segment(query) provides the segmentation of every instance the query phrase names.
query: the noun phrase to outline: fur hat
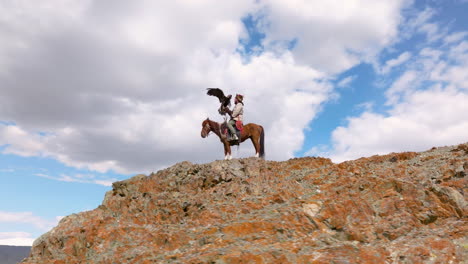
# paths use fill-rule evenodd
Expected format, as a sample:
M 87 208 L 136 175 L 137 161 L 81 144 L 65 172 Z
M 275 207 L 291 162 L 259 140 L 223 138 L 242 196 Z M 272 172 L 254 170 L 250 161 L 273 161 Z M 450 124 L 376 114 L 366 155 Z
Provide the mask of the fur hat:
M 243 95 L 239 94 L 238 95 L 237 93 L 235 98 L 240 102 L 243 102 Z

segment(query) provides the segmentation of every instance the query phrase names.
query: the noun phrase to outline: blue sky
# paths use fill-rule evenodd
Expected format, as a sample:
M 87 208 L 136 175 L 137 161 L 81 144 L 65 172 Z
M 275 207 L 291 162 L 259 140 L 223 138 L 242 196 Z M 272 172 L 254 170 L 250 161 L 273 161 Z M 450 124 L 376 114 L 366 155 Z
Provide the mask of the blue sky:
M 468 142 L 468 19 L 464 13 L 468 6 L 468 1 L 459 0 L 445 1 L 368 0 L 356 1 L 214 1 L 78 1 L 74 0 L 16 1 L 0 1 L 0 87 L 0 174 L 2 185 L 0 212 L 0 244 L 31 245 L 34 239 L 51 229 L 62 216 L 96 208 L 111 188 L 111 183 L 141 173 L 147 174 L 186 160 L 196 163 L 204 163 L 223 158 L 222 147 L 213 135 L 205 139 L 200 138 L 201 121 L 207 117 L 220 121 L 217 99 L 205 95 L 205 87 L 220 87 L 228 93 L 245 95 L 245 121 L 263 125 L 266 130 L 266 152 L 268 160 L 282 160 L 309 155 L 329 157 L 336 162 L 392 152 L 425 150 L 434 147 Z M 234 157 L 248 157 L 254 154 L 249 142 L 234 151 Z

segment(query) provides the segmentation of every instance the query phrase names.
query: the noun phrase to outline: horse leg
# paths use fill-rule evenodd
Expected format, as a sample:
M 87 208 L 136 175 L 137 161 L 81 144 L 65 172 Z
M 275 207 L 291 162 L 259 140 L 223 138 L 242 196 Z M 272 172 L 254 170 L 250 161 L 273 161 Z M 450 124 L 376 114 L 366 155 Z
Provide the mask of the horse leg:
M 232 159 L 231 150 L 230 146 L 228 142 L 222 142 L 224 143 L 225 157 L 224 159 L 226 160 L 230 160 Z
M 262 126 L 258 126 L 258 129 L 255 129 L 250 136 L 256 152 L 255 157 L 259 157 L 264 158 L 265 155 L 264 150 L 264 131 Z
M 255 157 L 259 158 L 260 146 L 259 141 L 257 136 L 256 138 L 255 134 L 254 136 L 253 134 L 250 138 L 254 146 L 255 150 Z
M 259 126 L 259 140 L 258 138 L 259 146 L 259 150 L 260 158 L 265 159 L 265 135 L 264 128 L 261 126 Z
M 228 158 L 228 149 L 226 143 L 223 142 L 224 148 L 224 153 L 225 155 L 224 160 L 227 160 Z

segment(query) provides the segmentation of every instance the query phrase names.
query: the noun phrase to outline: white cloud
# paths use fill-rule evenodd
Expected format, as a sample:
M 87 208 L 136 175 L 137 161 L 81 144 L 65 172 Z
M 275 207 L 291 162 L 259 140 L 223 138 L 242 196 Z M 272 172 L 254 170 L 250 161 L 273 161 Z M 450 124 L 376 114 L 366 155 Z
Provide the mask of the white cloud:
M 154 105 L 142 102 L 138 103 L 126 100 L 122 102 L 129 112 L 108 120 L 100 128 L 88 127 L 75 128 L 67 127 L 45 136 L 38 135 L 30 146 L 42 146 L 35 148 L 27 149 L 23 142 L 33 136 L 15 125 L 4 126 L 3 130 L 16 130 L 22 132 L 13 140 L 5 137 L 3 141 L 10 144 L 4 151 L 8 153 L 34 153 L 55 158 L 65 164 L 80 168 L 86 168 L 102 172 L 113 169 L 124 173 L 154 170 L 166 165 L 185 159 L 193 161 L 205 161 L 223 157 L 222 148 L 217 141 L 202 140 L 199 135 L 202 120 L 208 116 L 220 120 L 216 111 L 218 106 L 217 99 L 205 95 L 205 90 L 201 89 L 200 96 L 182 98 Z M 186 74 L 196 81 L 201 81 L 219 78 L 224 87 L 237 87 L 236 92 L 245 94 L 246 111 L 245 115 L 246 121 L 259 123 L 266 128 L 266 139 L 269 159 L 283 159 L 292 157 L 294 151 L 300 149 L 303 139 L 302 130 L 315 115 L 320 104 L 326 100 L 332 88 L 325 82 L 319 82 L 323 74 L 305 66 L 296 66 L 293 57 L 287 54 L 281 57 L 266 53 L 253 59 L 249 64 L 244 64 L 241 57 L 226 54 L 216 57 L 210 57 L 212 61 L 202 68 L 192 67 Z M 193 58 L 193 65 L 202 65 L 209 57 L 207 53 Z M 253 156 L 253 148 L 250 143 L 246 141 L 244 156 Z M 76 178 L 67 176 L 53 179 L 76 182 Z M 205 149 L 204 153 L 194 153 L 192 149 Z M 224 69 L 220 72 L 219 64 L 224 64 Z M 271 71 L 282 73 L 270 75 Z M 158 157 L 165 160 L 159 162 Z M 101 183 L 109 184 L 109 180 Z
M 47 231 L 53 227 L 56 223 L 56 221 L 52 221 L 46 220 L 33 214 L 32 212 L 12 212 L 0 211 L 0 224 L 1 222 L 8 223 L 23 223 L 31 225 L 43 231 Z
M 444 42 L 447 44 L 451 44 L 451 43 L 460 41 L 464 39 L 468 36 L 468 32 L 464 31 L 465 32 L 457 32 L 449 35 L 444 38 Z M 468 3 L 468 0 L 467 1 Z
M 372 110 L 375 105 L 375 103 L 373 102 L 366 102 L 356 105 L 356 109 L 363 109 L 368 112 L 372 111 Z
M 332 148 L 323 149 L 315 148 L 310 150 L 308 154 L 325 155 L 336 161 L 343 161 L 376 154 L 405 151 L 419 151 L 426 150 L 434 146 L 452 145 L 468 142 L 468 137 L 466 133 L 468 126 L 468 78 L 466 72 L 468 72 L 468 41 L 461 39 L 443 43 L 439 47 L 433 46 L 425 48 L 417 55 L 413 57 L 412 63 L 404 66 L 405 71 L 391 84 L 385 94 L 387 98 L 387 104 L 390 108 L 385 114 L 377 113 L 370 109 L 359 116 L 349 118 L 346 126 L 339 127 L 333 131 L 332 136 Z
M 448 49 L 448 61 L 440 61 L 434 68 L 430 75 L 431 80 L 444 82 L 452 84 L 459 88 L 463 89 L 468 90 L 468 76 L 467 72 L 468 66 L 468 39 L 453 46 Z
M 0 145 L 7 145 L 4 153 L 17 155 L 24 156 L 30 156 L 41 155 L 42 149 L 44 149 L 44 145 L 41 141 L 41 136 L 36 134 L 30 134 L 22 129 L 14 125 L 6 125 L 0 124 Z M 14 148 L 10 147 L 10 142 L 15 142 Z
M 427 41 L 432 42 L 439 40 L 445 36 L 445 35 L 441 30 L 437 24 L 433 23 L 426 23 L 419 28 L 419 31 L 427 35 Z
M 468 127 L 468 119 L 465 114 L 468 109 L 468 94 L 459 92 L 435 89 L 435 90 L 415 92 L 403 103 L 395 107 L 388 117 L 367 111 L 359 117 L 349 119 L 348 126 L 337 128 L 332 135 L 334 144 L 333 149 L 329 155 L 336 162 L 377 154 L 384 154 L 392 152 L 409 151 L 423 151 L 435 146 L 452 145 L 467 142 L 468 138 L 465 132 Z
M 275 0 L 268 2 L 266 16 L 268 23 L 265 29 L 267 36 L 264 42 L 266 46 L 297 40 L 296 47 L 292 50 L 297 61 L 328 72 L 337 73 L 351 67 L 364 60 L 369 60 L 387 45 L 391 43 L 397 38 L 398 26 L 402 19 L 400 11 L 409 5 L 410 1 L 359 1 L 355 0 L 347 1 L 306 1 L 302 0 L 288 1 Z
M 402 52 L 397 58 L 388 60 L 383 66 L 381 70 L 381 73 L 386 74 L 393 68 L 404 63 L 410 59 L 411 57 L 411 53 L 409 52 Z
M 25 232 L 0 232 L 0 245 L 21 246 L 32 246 L 33 243 L 35 239 L 32 236 L 32 234 Z
M 0 120 L 14 122 L 0 125 L 0 145 L 7 145 L 3 152 L 19 155 L 51 157 L 69 166 L 103 172 L 111 169 L 123 173 L 147 173 L 183 160 L 205 162 L 224 157 L 218 140 L 200 138 L 201 123 L 206 116 L 219 120 L 216 100 L 205 95 L 205 87 L 220 87 L 231 93 L 245 93 L 245 122 L 254 122 L 265 126 L 267 158 L 272 159 L 287 159 L 300 149 L 304 140 L 304 130 L 333 92 L 329 80 L 334 78 L 330 73 L 337 73 L 373 56 L 396 37 L 402 9 L 407 5 L 404 1 L 346 1 L 340 2 L 298 1 L 286 4 L 282 1 L 163 1 L 66 1 L 48 0 L 39 2 L 31 1 L 1 3 L 2 12 L 9 15 L 0 24 L 0 62 L 0 106 Z M 248 37 L 242 21 L 249 13 L 259 17 L 259 25 L 266 35 L 263 43 L 266 48 L 246 59 L 238 53 L 239 41 Z M 253 147 L 247 141 L 242 147 L 242 156 L 253 156 Z M 293 50 L 277 45 L 294 39 L 298 42 Z M 78 180 L 69 175 L 59 180 Z
M 348 76 L 344 78 L 338 82 L 337 87 L 342 88 L 347 87 L 358 77 L 354 75 L 355 76 Z
M 60 181 L 67 182 L 88 183 L 101 185 L 106 186 L 112 186 L 112 183 L 118 180 L 119 179 L 113 178 L 99 178 L 94 175 L 88 174 L 79 174 L 71 175 L 61 174 L 60 176 L 56 176 L 56 177 L 41 173 L 40 173 L 35 174 L 35 175 L 43 178 Z
M 401 25 L 401 31 L 400 40 L 409 38 L 411 37 L 418 32 L 423 33 L 425 32 L 420 29 L 426 26 L 424 25 L 431 24 L 431 20 L 436 14 L 437 13 L 435 9 L 428 7 L 426 7 L 423 11 L 415 10 L 415 14 L 410 15 L 407 19 L 407 21 Z
M 398 103 L 402 96 L 404 96 L 410 93 L 417 87 L 419 83 L 418 74 L 416 71 L 406 71 L 399 77 L 385 93 L 388 99 L 387 104 L 394 104 Z

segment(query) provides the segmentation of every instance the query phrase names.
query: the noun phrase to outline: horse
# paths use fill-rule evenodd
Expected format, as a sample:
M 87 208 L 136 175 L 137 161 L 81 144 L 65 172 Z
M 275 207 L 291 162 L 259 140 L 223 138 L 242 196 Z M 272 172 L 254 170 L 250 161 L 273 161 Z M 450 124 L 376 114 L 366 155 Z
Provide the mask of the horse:
M 264 143 L 264 131 L 263 126 L 252 123 L 244 125 L 240 135 L 240 142 L 243 142 L 249 138 L 250 138 L 254 146 L 256 152 L 255 156 L 258 157 L 264 158 L 265 154 Z M 229 142 L 227 138 L 223 133 L 221 128 L 221 124 L 211 120 L 208 118 L 202 122 L 201 138 L 207 137 L 210 132 L 215 133 L 220 139 L 224 146 L 225 160 L 232 160 L 231 147 L 233 145 L 238 145 L 234 142 Z

